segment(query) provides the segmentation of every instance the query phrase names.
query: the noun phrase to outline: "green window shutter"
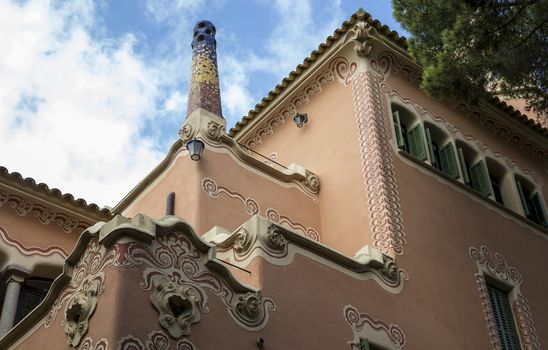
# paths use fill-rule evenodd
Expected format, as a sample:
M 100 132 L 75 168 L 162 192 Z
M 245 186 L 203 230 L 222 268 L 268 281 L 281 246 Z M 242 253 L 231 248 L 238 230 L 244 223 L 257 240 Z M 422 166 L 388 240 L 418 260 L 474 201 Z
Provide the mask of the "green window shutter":
M 422 133 L 422 129 L 420 124 L 418 124 L 410 130 L 409 129 L 408 136 L 409 145 L 410 149 L 409 152 L 418 159 L 423 161 L 427 159 L 423 136 Z
M 425 128 L 425 132 L 427 141 L 427 144 L 429 152 L 431 163 L 434 166 L 436 166 L 436 158 L 434 152 L 430 130 L 429 128 Z
M 470 174 L 472 187 L 484 195 L 488 197 L 491 193 L 490 185 L 490 181 L 488 175 L 487 169 L 483 160 L 481 160 L 470 167 Z
M 394 111 L 392 117 L 393 115 L 394 130 L 395 130 L 397 146 L 398 148 L 403 149 L 405 148 L 405 145 L 403 137 L 402 132 L 401 124 L 398 111 Z
M 455 178 L 458 178 L 459 176 L 458 170 L 455 157 L 454 150 L 452 142 L 448 142 L 447 144 L 443 146 L 440 150 L 441 166 L 442 171 L 446 173 Z
M 468 168 L 465 161 L 462 148 L 458 148 L 458 155 L 463 177 L 465 184 L 470 185 L 470 179 L 468 173 Z
M 370 350 L 370 348 L 368 340 L 365 338 L 361 338 L 360 336 L 359 342 L 359 346 L 360 350 Z
M 522 206 L 524 210 L 525 216 L 528 217 L 530 216 L 530 211 L 522 186 L 520 181 L 516 179 L 517 180 L 515 180 L 519 195 L 520 199 L 522 203 Z
M 534 205 L 537 219 L 538 219 L 538 223 L 542 225 L 543 227 L 547 227 L 548 225 L 548 221 L 546 216 L 546 212 L 540 196 L 537 192 L 532 195 L 532 201 Z
M 487 283 L 487 288 L 491 307 L 496 326 L 497 333 L 500 341 L 502 350 L 520 350 L 521 348 L 513 317 L 511 306 L 508 299 L 508 294 L 504 291 L 497 288 Z

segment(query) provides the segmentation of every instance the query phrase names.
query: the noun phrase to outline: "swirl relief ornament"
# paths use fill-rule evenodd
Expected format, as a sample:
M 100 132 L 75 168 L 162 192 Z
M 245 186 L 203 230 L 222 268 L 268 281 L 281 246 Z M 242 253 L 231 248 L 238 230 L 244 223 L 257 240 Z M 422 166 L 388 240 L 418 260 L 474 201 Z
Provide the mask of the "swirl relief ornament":
M 276 310 L 272 299 L 263 297 L 259 293 L 252 290 L 245 292 L 235 292 L 222 276 L 205 267 L 210 258 L 194 246 L 191 241 L 185 234 L 178 232 L 173 232 L 165 235 L 159 235 L 149 246 L 138 243 L 129 243 L 122 262 L 122 266 L 128 268 L 144 265 L 143 278 L 140 287 L 145 290 L 155 290 L 153 299 L 162 299 L 155 307 L 163 310 L 160 314 L 169 316 L 169 320 L 165 319 L 164 326 L 169 331 L 171 335 L 178 334 L 184 335 L 189 333 L 189 326 L 199 320 L 199 312 L 208 313 L 206 289 L 217 296 L 223 302 L 232 318 L 245 329 L 256 330 L 263 328 L 267 323 L 270 311 Z M 241 296 L 249 292 L 257 293 L 252 309 L 257 309 L 252 318 L 248 312 L 249 308 L 241 308 L 242 301 Z M 177 297 L 171 301 L 178 303 L 173 309 L 169 304 L 172 297 Z M 173 330 L 169 327 L 176 327 L 181 329 Z
M 178 285 L 168 278 L 161 276 L 155 276 L 153 284 L 154 286 L 154 292 L 150 298 L 153 305 L 159 313 L 159 322 L 162 327 L 166 329 L 173 338 L 177 338 L 191 334 L 191 325 L 200 321 L 201 318 L 198 306 L 200 303 L 199 297 L 200 293 L 196 292 L 192 286 Z
M 115 245 L 109 249 L 100 244 L 97 239 L 92 239 L 89 243 L 82 257 L 73 270 L 72 277 L 69 283 L 61 292 L 56 300 L 55 300 L 46 317 L 44 325 L 46 328 L 50 327 L 55 319 L 58 312 L 68 300 L 73 298 L 77 295 L 87 295 L 95 294 L 99 297 L 105 291 L 105 276 L 104 269 L 108 267 L 117 267 L 120 257 L 119 246 Z
M 168 335 L 160 330 L 154 330 L 148 334 L 144 342 L 141 340 L 131 335 L 127 335 L 119 340 L 117 345 L 116 350 L 167 350 L 171 348 L 171 341 Z M 197 348 L 189 339 L 179 339 L 176 344 L 175 350 L 197 350 Z
M 491 305 L 485 275 L 497 280 L 512 287 L 512 293 L 507 293 L 511 303 L 521 344 L 523 349 L 532 350 L 540 350 L 540 345 L 530 310 L 526 299 L 522 294 L 520 288 L 523 281 L 522 276 L 516 268 L 508 264 L 505 257 L 499 252 L 492 254 L 489 248 L 485 246 L 481 246 L 480 248 L 470 247 L 468 251 L 470 256 L 477 266 L 479 271 L 475 273 L 476 281 L 488 329 L 494 349 L 502 349 L 501 343 L 497 331 L 497 327 L 494 314 Z
M 222 194 L 224 194 L 231 198 L 238 199 L 243 205 L 246 212 L 250 215 L 260 214 L 261 210 L 259 204 L 254 198 L 246 197 L 239 193 L 231 190 L 224 186 L 218 185 L 212 178 L 204 178 L 202 181 L 202 189 L 210 198 L 217 198 Z M 303 232 L 306 237 L 316 241 L 321 242 L 321 234 L 314 228 L 305 226 L 297 222 L 292 221 L 289 217 L 282 215 L 274 208 L 268 208 L 265 213 L 266 217 L 274 223 L 278 223 L 285 224 L 296 230 Z M 319 182 L 314 184 L 313 176 L 311 176 L 310 182 L 319 189 Z
M 402 349 L 406 343 L 406 338 L 404 333 L 398 325 L 393 324 L 389 324 L 381 320 L 375 319 L 365 313 L 360 313 L 357 308 L 351 305 L 346 305 L 343 310 L 344 318 L 351 327 L 354 334 L 354 339 L 348 343 L 351 349 L 360 349 L 359 344 L 360 338 L 368 338 L 372 332 L 381 332 L 387 337 L 395 349 Z
M 93 339 L 89 337 L 86 337 L 82 342 L 81 347 L 80 345 L 79 350 L 108 350 L 108 340 L 105 338 L 101 338 L 94 346 L 93 343 Z

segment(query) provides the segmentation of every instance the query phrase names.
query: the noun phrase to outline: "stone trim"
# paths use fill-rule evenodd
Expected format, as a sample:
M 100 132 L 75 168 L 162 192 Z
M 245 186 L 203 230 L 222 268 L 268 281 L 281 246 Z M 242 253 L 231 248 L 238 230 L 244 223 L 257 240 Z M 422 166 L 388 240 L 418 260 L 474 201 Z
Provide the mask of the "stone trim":
M 485 277 L 486 275 L 493 279 L 500 281 L 512 287 L 509 297 L 514 313 L 514 319 L 519 336 L 522 348 L 529 350 L 540 350 L 540 345 L 532 317 L 526 298 L 522 294 L 520 290 L 523 280 L 522 276 L 516 268 L 508 264 L 505 258 L 501 253 L 497 252 L 493 255 L 488 247 L 484 246 L 479 246 L 481 248 L 469 247 L 468 251 L 470 256 L 477 266 L 479 270 L 475 274 L 481 301 L 493 349 L 498 350 L 502 349 L 497 331 L 493 313 L 489 299 Z
M 5 192 L 0 189 L 0 207 L 7 205 L 14 209 L 17 214 L 21 216 L 26 216 L 30 214 L 40 222 L 45 225 L 54 223 L 60 227 L 65 233 L 76 233 L 78 234 L 91 225 L 90 223 L 80 221 L 77 217 L 71 216 L 58 212 L 39 204 L 33 202 L 22 197 Z
M 202 179 L 202 189 L 210 198 L 218 198 L 222 193 L 231 198 L 238 199 L 242 204 L 246 212 L 250 215 L 261 214 L 261 209 L 259 204 L 253 197 L 246 197 L 238 192 L 231 190 L 224 186 L 218 184 L 212 179 L 207 177 Z M 272 221 L 276 223 L 284 224 L 294 229 L 302 231 L 303 235 L 309 238 L 317 241 L 321 241 L 321 236 L 318 230 L 311 227 L 307 227 L 302 224 L 293 221 L 288 217 L 281 214 L 274 208 L 269 208 L 265 211 L 265 215 Z
M 361 350 L 360 345 L 360 338 L 365 338 L 369 340 L 373 339 L 375 343 L 384 347 L 397 350 L 405 348 L 406 342 L 406 338 L 404 333 L 398 325 L 382 321 L 384 320 L 376 319 L 365 313 L 360 313 L 357 308 L 351 305 L 346 305 L 343 310 L 343 314 L 346 321 L 351 327 L 354 334 L 353 340 L 348 342 L 349 348 L 353 350 Z
M 375 280 L 382 288 L 391 293 L 398 293 L 403 289 L 404 281 L 409 279 L 407 272 L 399 268 L 394 259 L 371 247 L 366 246 L 359 251 L 354 258 L 346 256 L 324 245 L 306 237 L 292 229 L 273 222 L 256 214 L 232 233 L 227 233 L 225 229 L 215 228 L 204 235 L 203 238 L 216 245 L 218 257 L 233 265 L 244 268 L 253 261 L 256 257 L 260 257 L 274 265 L 281 266 L 286 266 L 292 263 L 296 254 L 300 254 L 320 264 L 330 267 L 359 280 Z

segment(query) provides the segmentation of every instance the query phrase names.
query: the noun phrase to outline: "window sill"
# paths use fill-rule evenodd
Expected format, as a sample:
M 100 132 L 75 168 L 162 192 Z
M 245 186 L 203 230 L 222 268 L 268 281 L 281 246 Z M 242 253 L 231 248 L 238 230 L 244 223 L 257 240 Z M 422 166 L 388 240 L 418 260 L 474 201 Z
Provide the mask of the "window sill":
M 548 229 L 522 216 L 510 209 L 490 198 L 483 195 L 477 191 L 454 178 L 444 172 L 441 171 L 427 163 L 416 158 L 404 150 L 398 149 L 397 153 L 401 156 L 428 170 L 436 175 L 441 177 L 452 184 L 464 190 L 478 198 L 520 221 L 543 233 L 548 235 Z

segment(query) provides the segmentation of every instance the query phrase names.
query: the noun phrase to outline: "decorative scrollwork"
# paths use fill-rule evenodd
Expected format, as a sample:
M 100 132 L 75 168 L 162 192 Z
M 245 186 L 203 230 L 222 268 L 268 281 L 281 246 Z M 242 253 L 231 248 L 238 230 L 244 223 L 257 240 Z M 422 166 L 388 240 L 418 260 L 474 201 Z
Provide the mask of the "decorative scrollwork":
M 242 228 L 235 233 L 236 237 L 233 246 L 234 251 L 241 256 L 246 254 L 250 250 L 254 243 L 256 238 L 256 235 L 250 232 L 246 228 Z
M 277 225 L 270 225 L 266 232 L 262 233 L 260 237 L 263 244 L 270 252 L 278 254 L 282 253 L 286 253 L 287 245 L 287 241 L 283 234 Z
M 233 312 L 235 317 L 245 324 L 251 327 L 256 327 L 266 322 L 268 315 L 268 311 L 275 311 L 275 304 L 269 298 L 263 298 L 259 292 L 248 292 L 239 296 Z
M 360 73 L 353 81 L 352 86 L 354 98 L 354 103 L 362 163 L 362 171 L 369 209 L 370 223 L 374 246 L 386 254 L 403 254 L 405 242 L 400 204 L 395 175 L 395 171 L 391 156 L 392 149 L 387 134 L 385 103 L 380 88 L 380 83 L 382 79 L 379 75 L 369 71 L 365 73 Z
M 99 291 L 100 285 L 98 281 L 94 281 L 89 289 L 76 294 L 70 299 L 65 312 L 65 321 L 64 330 L 68 339 L 68 345 L 76 347 L 80 342 L 82 338 L 87 332 L 89 324 L 89 320 L 96 309 L 97 297 Z
M 18 215 L 25 216 L 30 214 L 39 220 L 42 224 L 47 225 L 51 223 L 57 224 L 64 232 L 69 233 L 75 232 L 80 233 L 92 224 L 81 221 L 75 217 L 70 217 L 67 215 L 59 212 L 55 212 L 48 208 L 25 199 L 19 196 L 0 191 L 0 208 L 4 205 L 8 205 L 15 210 Z
M 179 285 L 165 277 L 160 276 L 155 278 L 153 283 L 155 291 L 150 298 L 152 303 L 160 314 L 159 319 L 160 325 L 166 329 L 173 338 L 178 338 L 184 335 L 190 335 L 191 331 L 191 325 L 200 321 L 201 316 L 197 306 L 200 294 L 195 291 L 191 286 Z
M 217 142 L 219 142 L 221 137 L 225 130 L 225 127 L 218 123 L 212 120 L 208 122 L 207 127 L 207 135 L 210 140 Z
M 182 305 L 182 314 L 185 321 L 190 320 L 189 326 L 198 320 L 198 309 L 206 314 L 209 310 L 206 305 L 207 298 L 206 289 L 218 297 L 224 303 L 232 317 L 241 325 L 246 328 L 255 330 L 263 327 L 268 319 L 268 311 L 274 309 L 274 305 L 271 299 L 263 298 L 261 302 L 261 318 L 251 323 L 241 316 L 236 309 L 237 303 L 242 292 L 235 292 L 222 276 L 212 272 L 205 264 L 209 261 L 208 255 L 199 250 L 186 235 L 180 232 L 173 232 L 169 234 L 159 235 L 149 246 L 138 243 L 130 243 L 126 250 L 122 266 L 130 268 L 136 265 L 146 265 L 143 275 L 142 289 L 149 290 L 154 287 L 156 296 L 150 298 L 152 299 L 163 300 L 157 308 L 161 308 L 165 314 L 173 316 L 180 311 L 179 305 L 175 309 L 169 308 L 170 297 L 179 296 L 171 301 Z M 184 310 L 190 310 L 189 302 L 197 313 L 188 313 Z M 166 327 L 173 337 L 172 330 Z M 181 335 L 186 332 L 180 331 Z M 158 285 L 163 287 L 158 289 Z M 171 322 L 167 326 L 172 326 Z
M 179 131 L 179 136 L 182 141 L 183 141 L 183 144 L 187 144 L 186 143 L 193 138 L 194 134 L 193 128 L 190 124 L 186 123 Z
M 493 257 L 489 249 L 485 246 L 481 246 L 479 249 L 472 247 L 469 248 L 469 252 L 470 256 L 485 272 L 495 278 L 517 285 L 521 285 L 522 281 L 521 275 L 515 267 L 508 265 L 503 255 L 497 252 Z
M 97 342 L 95 346 L 93 346 L 93 342 L 92 338 L 88 337 L 86 337 L 82 342 L 81 347 L 80 345 L 79 350 L 108 350 L 108 341 L 106 338 L 102 338 Z M 125 349 L 129 350 L 133 349 L 127 348 Z
M 44 325 L 46 328 L 50 327 L 55 319 L 58 312 L 63 306 L 67 300 L 78 294 L 82 293 L 86 294 L 91 290 L 98 286 L 97 295 L 101 295 L 105 289 L 105 274 L 103 270 L 109 266 L 114 267 L 118 266 L 120 254 L 118 245 L 114 245 L 111 249 L 107 249 L 99 243 L 97 239 L 94 239 L 89 242 L 84 254 L 74 269 L 72 274 L 72 278 L 68 285 L 62 291 L 54 303 L 46 316 Z
M 317 194 L 319 193 L 320 187 L 320 182 L 319 177 L 315 174 L 307 170 L 305 179 L 303 181 L 304 186 L 309 189 L 312 193 Z
M 163 331 L 159 330 L 154 330 L 147 335 L 146 341 L 146 348 L 141 340 L 131 335 L 126 336 L 120 339 L 117 345 L 116 350 L 165 350 L 169 349 L 170 345 L 170 339 Z M 190 340 L 186 339 L 180 339 L 176 345 L 176 350 L 196 350 L 195 346 Z
M 343 311 L 345 319 L 349 324 L 351 326 L 356 338 L 359 339 L 359 334 L 366 334 L 366 327 L 373 331 L 377 331 L 384 332 L 392 344 L 396 349 L 400 349 L 404 347 L 406 343 L 406 338 L 404 333 L 400 327 L 395 324 L 389 324 L 381 320 L 375 319 L 369 315 L 364 313 L 360 313 L 354 306 L 348 305 L 344 307 Z M 353 344 L 357 344 L 357 340 L 348 343 L 352 347 Z

